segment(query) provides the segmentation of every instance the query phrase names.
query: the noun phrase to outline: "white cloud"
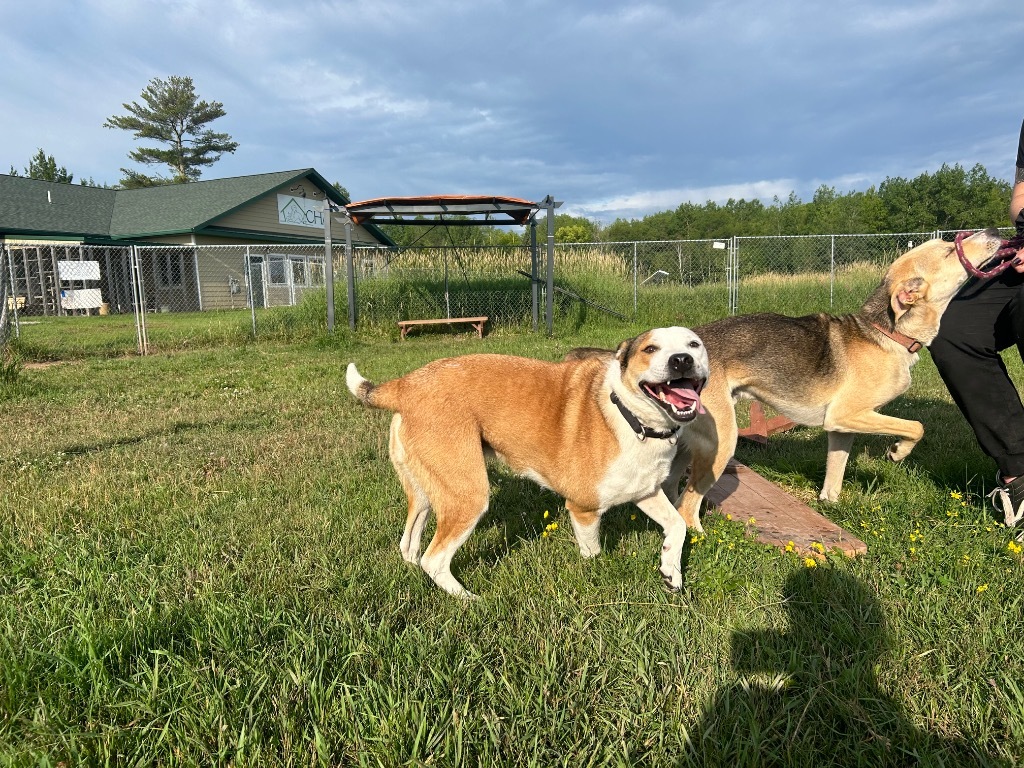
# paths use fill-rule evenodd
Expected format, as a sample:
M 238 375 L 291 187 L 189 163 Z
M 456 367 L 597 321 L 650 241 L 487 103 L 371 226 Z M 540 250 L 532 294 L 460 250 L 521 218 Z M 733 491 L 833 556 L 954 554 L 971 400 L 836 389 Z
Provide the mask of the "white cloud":
M 0 169 L 23 166 L 40 145 L 76 175 L 114 182 L 134 143 L 128 134 L 101 128 L 102 122 L 138 95 L 152 76 L 191 75 L 202 98 L 224 102 L 227 116 L 214 125 L 239 141 L 240 149 L 203 174 L 205 178 L 313 166 L 360 196 L 468 191 L 533 197 L 553 193 L 571 210 L 608 220 L 675 208 L 684 201 L 786 197 L 792 189 L 807 200 L 821 182 L 844 192 L 953 163 L 985 165 L 994 176 L 1009 175 L 1020 117 L 1016 71 L 1007 63 L 1024 35 L 1024 15 L 1008 13 L 1005 0 L 939 1 L 894 7 L 888 0 L 837 0 L 833 3 L 782 0 L 770 6 L 748 0 L 646 0 L 627 4 L 610 0 L 523 0 L 515 5 L 494 0 L 389 0 L 292 4 L 268 0 L 137 0 L 85 0 L 78 4 L 39 0 L 32 4 L 0 3 L 0 107 L 17 119 L 0 122 Z

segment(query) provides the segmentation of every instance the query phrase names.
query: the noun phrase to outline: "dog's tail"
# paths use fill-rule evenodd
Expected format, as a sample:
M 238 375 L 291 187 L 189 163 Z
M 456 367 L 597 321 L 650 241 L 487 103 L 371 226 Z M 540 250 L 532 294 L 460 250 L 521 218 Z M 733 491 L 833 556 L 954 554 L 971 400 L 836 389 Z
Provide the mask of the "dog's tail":
M 354 363 L 350 363 L 347 368 L 346 375 L 346 383 L 348 388 L 357 399 L 366 406 L 397 412 L 402 401 L 402 394 L 404 387 L 404 382 L 402 378 L 386 381 L 378 385 L 364 378 L 358 371 Z
M 358 371 L 354 363 L 349 363 L 346 373 L 346 383 L 349 389 L 356 398 L 365 405 L 369 406 L 373 406 L 371 395 L 376 386 L 373 383 L 363 377 Z

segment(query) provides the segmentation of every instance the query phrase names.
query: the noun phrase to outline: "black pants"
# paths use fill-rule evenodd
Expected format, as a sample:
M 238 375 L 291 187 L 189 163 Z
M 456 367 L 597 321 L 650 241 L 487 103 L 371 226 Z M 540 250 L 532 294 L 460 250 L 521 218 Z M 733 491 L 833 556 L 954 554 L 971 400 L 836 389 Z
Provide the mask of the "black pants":
M 961 289 L 942 317 L 939 334 L 928 348 L 941 376 L 957 405 L 972 428 L 983 451 L 994 460 L 1003 476 L 1024 476 L 1024 406 L 998 352 L 1015 345 L 1024 357 L 1024 276 L 1009 269 L 997 278 L 981 281 L 973 279 Z

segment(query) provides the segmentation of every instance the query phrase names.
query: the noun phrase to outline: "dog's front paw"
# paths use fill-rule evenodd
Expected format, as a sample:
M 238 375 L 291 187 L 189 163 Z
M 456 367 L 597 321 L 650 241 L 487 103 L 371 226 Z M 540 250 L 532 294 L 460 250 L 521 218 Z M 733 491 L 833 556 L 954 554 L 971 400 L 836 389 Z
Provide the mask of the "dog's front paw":
M 674 568 L 667 572 L 662 569 L 658 569 L 666 589 L 671 592 L 680 592 L 682 588 L 683 582 L 681 569 Z
M 889 449 L 887 453 L 887 458 L 893 462 L 897 462 L 901 461 L 912 451 L 917 443 L 905 440 L 900 440 L 893 444 Z
M 840 493 L 840 489 L 838 488 L 832 489 L 823 487 L 818 497 L 818 500 L 832 503 L 838 500 Z

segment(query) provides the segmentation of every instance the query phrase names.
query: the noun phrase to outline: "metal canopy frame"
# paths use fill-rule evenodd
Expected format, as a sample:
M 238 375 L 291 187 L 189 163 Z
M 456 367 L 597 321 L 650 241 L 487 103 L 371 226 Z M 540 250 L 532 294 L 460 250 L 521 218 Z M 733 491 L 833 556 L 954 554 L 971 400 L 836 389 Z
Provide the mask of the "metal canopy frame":
M 354 331 L 356 323 L 355 287 L 351 233 L 353 227 L 365 223 L 417 226 L 470 226 L 515 225 L 530 227 L 532 312 L 533 330 L 539 330 L 539 259 L 536 230 L 536 215 L 542 210 L 546 212 L 547 228 L 547 253 L 545 315 L 547 334 L 553 333 L 554 210 L 563 204 L 549 195 L 538 203 L 518 198 L 497 196 L 444 195 L 431 196 L 379 198 L 349 203 L 342 211 L 346 232 L 346 255 L 348 283 L 349 325 Z M 329 328 L 333 330 L 333 300 L 328 300 Z M 333 296 L 333 281 L 331 277 L 328 287 L 329 298 Z
M 464 226 L 506 224 L 526 225 L 535 214 L 543 208 L 543 204 L 511 197 L 456 195 L 382 198 L 351 203 L 345 207 L 356 224 L 372 221 L 377 224 L 422 225 L 435 225 L 443 223 L 448 226 Z M 462 217 L 478 216 L 482 218 L 446 218 L 455 216 Z

